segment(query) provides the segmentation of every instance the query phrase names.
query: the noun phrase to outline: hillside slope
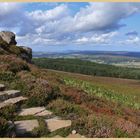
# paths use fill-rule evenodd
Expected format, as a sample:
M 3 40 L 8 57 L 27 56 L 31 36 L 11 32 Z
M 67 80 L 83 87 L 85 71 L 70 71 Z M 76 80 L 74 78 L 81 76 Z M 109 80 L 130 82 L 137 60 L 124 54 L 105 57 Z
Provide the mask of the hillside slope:
M 63 73 L 52 71 L 45 69 L 41 69 L 31 63 L 31 50 L 16 46 L 16 41 L 10 41 L 10 44 L 6 39 L 4 40 L 1 36 L 0 47 L 0 83 L 6 86 L 6 91 L 11 89 L 20 91 L 20 95 L 28 99 L 17 104 L 13 104 L 4 107 L 0 109 L 0 137 L 19 137 L 15 129 L 16 124 L 23 122 L 34 122 L 35 125 L 36 123 L 35 119 L 39 122 L 39 126 L 33 129 L 30 133 L 26 133 L 25 135 L 20 137 L 53 137 L 57 135 L 61 135 L 62 137 L 66 137 L 74 130 L 79 134 L 83 135 L 86 137 L 140 137 L 140 122 L 139 117 L 140 113 L 139 102 L 137 101 L 131 103 L 131 99 L 125 95 L 121 94 L 122 93 L 118 94 L 110 89 L 103 87 L 99 85 L 97 87 L 94 83 L 86 82 L 83 78 L 83 82 L 80 78 L 74 76 Z M 45 120 L 51 116 L 39 116 L 33 115 L 19 116 L 19 110 L 23 110 L 31 108 L 42 107 L 50 111 L 55 115 L 60 117 L 64 120 L 71 120 L 72 124 L 64 128 L 58 129 L 54 131 L 50 131 L 49 127 L 45 125 Z M 13 124 L 15 123 L 12 130 L 12 135 L 11 133 L 11 129 L 9 129 L 9 120 Z M 0 94 L 0 103 L 4 101 L 2 94 Z M 13 39 L 15 37 L 9 37 Z M 53 115 L 50 117 L 54 117 Z

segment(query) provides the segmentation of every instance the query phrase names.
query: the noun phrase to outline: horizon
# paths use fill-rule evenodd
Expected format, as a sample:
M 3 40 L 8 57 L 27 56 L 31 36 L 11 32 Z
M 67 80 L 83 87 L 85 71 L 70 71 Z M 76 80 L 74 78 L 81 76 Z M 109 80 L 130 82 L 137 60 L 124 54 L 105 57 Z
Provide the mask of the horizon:
M 33 51 L 54 52 L 62 52 L 70 50 L 77 51 L 121 51 L 136 52 L 140 52 L 140 30 L 139 26 L 140 20 L 140 2 L 134 3 L 130 3 L 94 2 L 77 2 L 73 3 L 67 2 L 50 3 L 46 2 L 42 3 L 41 2 L 33 3 L 13 3 L 0 2 L 0 30 L 5 30 L 11 31 L 17 34 L 17 43 L 23 46 L 31 47 Z M 115 11 L 114 9 L 118 9 Z
M 33 53 L 64 53 L 77 52 L 90 52 L 88 51 L 93 52 L 125 52 L 136 53 L 140 53 L 140 51 L 122 51 L 124 50 L 120 51 L 113 51 L 109 50 L 111 51 L 103 50 L 66 50 L 62 51 L 45 51 L 47 52 L 41 51 L 33 51 Z

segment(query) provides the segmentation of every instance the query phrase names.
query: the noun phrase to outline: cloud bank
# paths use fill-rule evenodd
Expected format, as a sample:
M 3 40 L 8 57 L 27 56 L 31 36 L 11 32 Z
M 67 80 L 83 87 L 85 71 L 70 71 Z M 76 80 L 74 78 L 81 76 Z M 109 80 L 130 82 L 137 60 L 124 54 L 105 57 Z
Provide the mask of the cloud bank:
M 112 41 L 119 33 L 118 31 L 128 25 L 122 21 L 140 12 L 140 3 L 96 3 L 90 3 L 84 7 L 82 7 L 79 11 L 72 15 L 72 11 L 67 3 L 62 4 L 58 4 L 52 9 L 26 11 L 24 8 L 28 3 L 24 3 L 19 4 L 15 3 L 0 3 L 0 29 L 10 29 L 18 34 L 17 38 L 19 42 L 26 45 L 31 44 L 33 47 L 38 45 L 43 46 L 54 45 L 77 44 L 111 44 L 115 43 Z M 127 43 L 138 43 L 140 39 L 136 31 L 126 33 L 126 36 L 135 35 L 135 37 L 129 37 L 124 41 Z

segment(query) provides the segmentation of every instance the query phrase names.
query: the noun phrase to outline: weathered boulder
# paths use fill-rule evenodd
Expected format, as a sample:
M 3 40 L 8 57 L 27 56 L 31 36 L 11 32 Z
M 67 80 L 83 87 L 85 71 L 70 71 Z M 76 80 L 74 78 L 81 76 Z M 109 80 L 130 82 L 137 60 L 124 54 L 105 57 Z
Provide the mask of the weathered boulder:
M 3 31 L 1 32 L 0 33 L 0 54 L 9 54 L 7 55 L 11 54 L 18 55 L 16 56 L 20 57 L 28 62 L 31 62 L 32 56 L 32 49 L 28 47 L 22 46 L 16 46 L 17 43 L 15 39 L 16 35 L 14 33 L 7 31 Z
M 0 31 L 0 36 L 4 41 L 10 45 L 16 45 L 17 43 L 15 39 L 15 34 L 12 32 L 6 31 L 2 31 L 1 33 Z
M 32 49 L 28 47 L 22 46 L 20 46 L 21 50 L 22 48 L 23 50 L 20 56 L 27 61 L 30 62 L 32 58 Z

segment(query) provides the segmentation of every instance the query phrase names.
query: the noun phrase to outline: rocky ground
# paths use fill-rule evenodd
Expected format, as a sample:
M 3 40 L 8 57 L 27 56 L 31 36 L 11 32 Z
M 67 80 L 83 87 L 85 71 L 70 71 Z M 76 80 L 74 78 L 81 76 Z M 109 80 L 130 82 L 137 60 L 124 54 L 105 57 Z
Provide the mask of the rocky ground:
M 45 109 L 47 108 L 43 107 L 33 107 L 31 108 L 23 108 L 19 110 L 18 109 L 17 115 L 23 117 L 31 115 L 34 116 L 43 117 L 47 129 L 51 132 L 53 132 L 59 129 L 66 128 L 66 127 L 70 127 L 72 122 L 70 121 L 72 120 L 65 120 L 61 119 L 61 117 L 56 116 L 50 111 Z M 6 85 L 0 84 L 0 109 L 1 109 L 7 106 L 17 104 L 20 102 L 24 102 L 22 101 L 27 100 L 29 99 L 20 95 L 21 94 L 20 91 L 16 90 L 4 90 Z M 9 128 L 15 128 L 15 130 L 13 133 L 9 132 L 12 134 L 11 137 L 15 135 L 19 137 L 24 136 L 25 138 L 26 134 L 31 133 L 34 129 L 39 127 L 39 123 L 37 119 L 32 120 L 34 119 L 28 120 L 28 119 L 26 120 L 14 121 L 12 122 L 9 120 L 10 123 Z M 74 137 L 78 138 L 83 137 L 75 131 L 73 129 L 72 133 L 67 137 Z M 62 137 L 58 135 L 54 137 Z

